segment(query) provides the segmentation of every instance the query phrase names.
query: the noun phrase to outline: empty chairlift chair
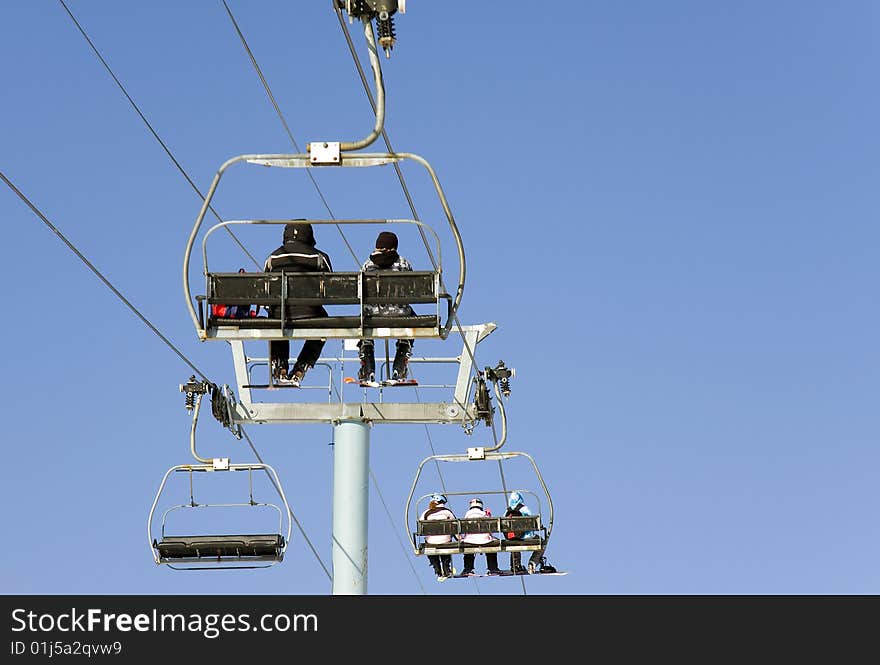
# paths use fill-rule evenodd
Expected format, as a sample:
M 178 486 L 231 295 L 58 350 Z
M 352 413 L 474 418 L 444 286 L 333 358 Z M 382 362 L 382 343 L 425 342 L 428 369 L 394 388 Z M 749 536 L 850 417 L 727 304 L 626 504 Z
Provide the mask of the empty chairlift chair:
M 219 464 L 179 465 L 168 470 L 164 476 L 151 509 L 148 521 L 148 533 L 155 562 L 177 569 L 198 569 L 259 568 L 268 567 L 282 561 L 291 535 L 290 509 L 274 469 L 266 464 Z M 169 517 L 177 511 L 204 511 L 212 509 L 224 510 L 235 508 L 253 510 L 268 509 L 278 514 L 278 530 L 270 533 L 173 534 L 168 532 Z M 249 495 L 247 500 L 235 503 L 201 503 L 196 501 L 193 489 L 193 474 L 204 474 L 208 478 L 214 473 L 227 472 L 247 472 L 249 479 Z M 171 506 L 162 512 L 159 533 L 154 533 L 154 515 L 169 476 L 180 473 L 188 474 L 190 483 L 190 501 Z M 254 501 L 253 484 L 253 472 L 266 473 L 278 492 L 282 504 Z
M 175 465 L 164 474 L 148 515 L 147 533 L 154 561 L 176 569 L 240 568 L 261 568 L 270 566 L 282 561 L 291 533 L 291 511 L 276 471 L 269 465 L 262 463 L 230 464 L 229 458 L 202 458 L 196 451 L 196 431 L 202 400 L 209 390 L 207 382 L 191 382 L 181 386 L 181 391 L 187 393 L 187 409 L 192 411 L 190 442 L 192 455 L 200 463 Z M 179 518 L 186 513 L 197 522 L 205 523 L 208 512 L 229 516 L 237 508 L 251 515 L 260 511 L 271 511 L 277 514 L 277 529 L 270 533 L 251 533 L 239 531 L 232 533 L 217 533 L 216 529 L 203 530 L 199 533 L 169 533 L 168 522 L 172 515 Z M 196 500 L 195 478 L 197 474 L 206 480 L 226 477 L 237 472 L 247 472 L 248 487 L 247 500 L 228 503 L 200 502 Z M 160 527 L 155 526 L 154 517 L 169 478 L 180 474 L 187 475 L 189 490 L 188 501 L 165 508 L 161 514 Z M 254 475 L 255 471 L 271 485 L 283 504 L 256 501 L 254 497 Z M 222 517 L 218 523 L 228 523 Z

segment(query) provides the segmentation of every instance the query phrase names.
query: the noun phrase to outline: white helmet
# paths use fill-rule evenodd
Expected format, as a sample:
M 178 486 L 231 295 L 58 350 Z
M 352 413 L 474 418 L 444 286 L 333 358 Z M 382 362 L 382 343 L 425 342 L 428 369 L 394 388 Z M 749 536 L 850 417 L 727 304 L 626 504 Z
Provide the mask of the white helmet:
M 469 507 L 472 508 L 477 508 L 482 509 L 483 507 L 483 503 L 481 499 L 479 498 L 472 498 L 469 503 Z

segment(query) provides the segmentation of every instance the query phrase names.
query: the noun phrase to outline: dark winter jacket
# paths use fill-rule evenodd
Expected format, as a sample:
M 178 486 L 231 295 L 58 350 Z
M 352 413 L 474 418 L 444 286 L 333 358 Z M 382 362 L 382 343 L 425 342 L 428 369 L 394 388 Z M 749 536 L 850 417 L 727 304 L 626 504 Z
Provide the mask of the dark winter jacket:
M 268 272 L 332 272 L 332 267 L 329 256 L 322 251 L 315 248 L 315 241 L 311 226 L 307 224 L 299 225 L 287 224 L 284 231 L 284 244 L 272 252 L 266 260 L 264 270 Z M 297 305 L 287 309 L 288 316 L 293 319 L 300 318 L 327 316 L 326 310 L 321 305 Z M 280 315 L 279 308 L 272 308 L 270 316 L 275 317 Z

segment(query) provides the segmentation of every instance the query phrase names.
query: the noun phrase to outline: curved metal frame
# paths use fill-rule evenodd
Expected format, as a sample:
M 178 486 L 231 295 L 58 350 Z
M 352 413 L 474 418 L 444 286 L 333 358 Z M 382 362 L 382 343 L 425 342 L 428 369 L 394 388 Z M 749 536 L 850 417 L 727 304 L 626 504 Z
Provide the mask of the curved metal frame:
M 340 143 L 340 150 L 345 151 L 359 150 L 372 144 L 383 131 L 385 115 L 385 91 L 380 62 L 371 20 L 365 16 L 361 18 L 367 43 L 368 58 L 373 72 L 376 91 L 376 117 L 374 127 L 369 135 L 357 141 Z
M 225 171 L 234 164 L 244 162 L 286 168 L 313 168 L 308 154 L 249 154 L 231 158 L 221 165 L 210 186 L 187 242 L 183 265 L 183 286 L 188 312 L 201 340 L 206 339 L 206 333 L 199 322 L 190 285 L 189 273 L 192 250 L 199 231 L 221 178 Z M 356 167 L 381 165 L 408 159 L 415 161 L 425 167 L 432 180 L 456 243 L 459 261 L 459 282 L 451 303 L 448 319 L 440 334 L 442 339 L 447 337 L 461 301 L 465 284 L 466 268 L 463 243 L 452 213 L 436 173 L 425 159 L 413 153 L 357 153 L 344 156 L 341 166 L 352 166 Z M 345 220 L 335 220 L 331 223 L 345 223 Z
M 202 400 L 205 394 L 198 394 L 193 405 L 192 424 L 190 430 L 190 452 L 199 463 L 172 466 L 165 474 L 152 504 L 147 523 L 147 532 L 149 545 L 153 554 L 154 561 L 158 564 L 165 564 L 174 569 L 183 570 L 191 570 L 245 568 L 265 568 L 279 562 L 287 548 L 292 531 L 291 511 L 276 471 L 270 466 L 264 463 L 230 464 L 227 458 L 203 458 L 196 451 L 196 431 Z M 172 506 L 162 512 L 161 538 L 165 538 L 165 525 L 168 514 L 174 510 L 186 508 L 235 507 L 273 507 L 279 514 L 279 536 L 284 525 L 280 507 L 275 504 L 254 502 L 252 472 L 260 469 L 264 470 L 284 503 L 287 517 L 287 531 L 281 551 L 281 558 L 264 565 L 210 565 L 188 566 L 174 565 L 161 557 L 153 544 L 153 517 L 160 497 L 170 475 L 176 472 L 186 472 L 190 474 L 190 503 Z M 197 472 L 207 472 L 242 471 L 249 471 L 250 491 L 250 501 L 246 504 L 241 503 L 215 504 L 196 504 L 193 494 L 192 473 Z
M 541 514 L 543 512 L 542 507 L 543 503 L 540 496 L 535 492 L 531 490 L 522 488 L 512 488 L 508 490 L 491 490 L 483 489 L 479 490 L 457 491 L 445 491 L 442 493 L 448 497 L 453 496 L 464 496 L 473 497 L 477 496 L 482 497 L 492 495 L 498 495 L 504 497 L 504 504 L 507 505 L 507 497 L 511 492 L 516 491 L 534 498 L 534 502 L 538 507 L 537 513 Z M 415 502 L 416 509 L 416 514 L 422 513 L 418 508 L 425 500 L 429 500 L 436 492 L 429 492 L 418 497 Z M 499 517 L 496 514 L 491 517 Z
M 347 220 L 306 220 L 300 219 L 278 220 L 261 219 L 257 220 L 228 220 L 215 224 L 206 231 L 202 240 L 203 275 L 207 278 L 210 273 L 208 266 L 207 240 L 218 229 L 232 225 L 265 225 L 298 224 L 336 225 L 343 224 L 355 225 L 380 224 L 395 224 L 410 223 L 426 229 L 434 236 L 438 267 L 435 272 L 442 272 L 442 257 L 439 237 L 435 230 L 427 224 L 418 220 L 406 219 L 381 219 Z
M 543 490 L 548 502 L 548 519 L 546 523 L 546 537 L 544 541 L 545 549 L 549 541 L 553 525 L 553 508 L 552 499 L 538 467 L 532 456 L 524 452 L 509 452 L 503 453 L 489 452 L 482 458 L 477 460 L 466 454 L 434 455 L 425 458 L 419 465 L 408 496 L 405 511 L 404 522 L 408 530 L 414 554 L 419 555 L 419 549 L 413 525 L 410 521 L 410 508 L 413 498 L 423 467 L 432 460 L 440 462 L 479 462 L 492 460 L 501 461 L 518 457 L 524 457 L 529 460 Z M 529 490 L 522 490 L 528 493 L 537 496 Z M 455 491 L 454 495 L 461 494 Z
M 266 568 L 276 564 L 281 559 L 262 565 L 255 565 L 244 562 L 240 565 L 209 565 L 187 566 L 176 565 L 160 557 L 154 545 L 153 528 L 153 519 L 159 499 L 171 474 L 178 472 L 190 473 L 199 472 L 220 472 L 211 464 L 203 464 L 193 465 L 188 464 L 172 466 L 165 474 L 155 497 L 148 516 L 147 527 L 148 542 L 156 565 L 164 564 L 173 569 L 180 570 L 204 570 Z M 292 529 L 291 511 L 276 471 L 271 466 L 262 463 L 230 464 L 227 471 L 245 471 L 264 470 L 269 476 L 283 502 L 287 518 L 287 530 L 281 551 L 282 559 L 290 540 Z M 279 512 L 279 534 L 283 527 L 282 509 L 275 504 L 250 502 L 246 503 L 212 504 L 196 504 L 193 500 L 193 504 L 181 504 L 169 507 L 162 514 L 161 537 L 165 538 L 165 523 L 167 515 L 172 511 L 183 508 L 242 507 L 271 507 Z

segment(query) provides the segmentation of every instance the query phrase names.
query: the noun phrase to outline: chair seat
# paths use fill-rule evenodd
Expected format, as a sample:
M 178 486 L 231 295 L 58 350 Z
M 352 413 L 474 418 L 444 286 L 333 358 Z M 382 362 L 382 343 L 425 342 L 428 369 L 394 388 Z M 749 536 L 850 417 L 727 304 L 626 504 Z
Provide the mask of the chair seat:
M 267 558 L 281 560 L 284 548 L 284 537 L 279 534 L 259 534 L 255 535 L 209 535 L 185 536 L 166 536 L 153 544 L 162 559 L 215 559 L 232 558 L 237 559 L 257 557 L 263 559 Z
M 282 328 L 299 329 L 348 328 L 361 328 L 362 321 L 359 316 L 328 316 L 291 319 L 283 322 L 277 318 L 262 317 L 244 318 L 232 318 L 210 317 L 209 322 L 209 327 L 228 326 L 244 329 Z M 435 315 L 417 315 L 413 316 L 386 316 L 368 317 L 363 320 L 364 328 L 436 328 L 439 324 L 439 317 Z

